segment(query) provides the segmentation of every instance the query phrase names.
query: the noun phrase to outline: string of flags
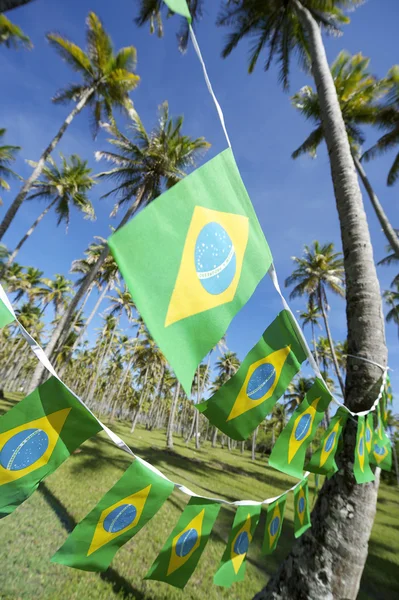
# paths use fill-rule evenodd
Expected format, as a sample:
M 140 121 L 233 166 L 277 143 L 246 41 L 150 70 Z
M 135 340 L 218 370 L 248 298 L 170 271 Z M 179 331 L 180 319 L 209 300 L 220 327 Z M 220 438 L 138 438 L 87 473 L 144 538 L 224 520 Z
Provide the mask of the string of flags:
M 0 418 L 0 518 L 8 515 L 34 492 L 41 481 L 56 469 L 85 441 L 103 430 L 117 446 L 131 455 L 134 460 L 119 480 L 77 526 L 51 560 L 81 570 L 100 571 L 107 569 L 118 549 L 144 528 L 176 488 L 191 498 L 146 577 L 183 588 L 194 571 L 211 533 L 222 504 L 235 505 L 236 511 L 226 548 L 214 578 L 215 585 L 228 586 L 244 578 L 246 557 L 260 519 L 262 505 L 267 507 L 262 552 L 269 555 L 276 547 L 281 533 L 288 493 L 293 492 L 295 537 L 299 537 L 311 526 L 308 481 L 309 473 L 321 474 L 331 477 L 338 469 L 335 459 L 347 418 L 358 418 L 353 472 L 358 484 L 374 480 L 370 464 L 390 471 L 392 461 L 390 440 L 387 434 L 388 405 L 392 400 L 388 371 L 383 365 L 380 391 L 372 407 L 359 413 L 352 412 L 329 392 L 296 319 L 281 292 L 270 251 L 235 162 L 220 106 L 214 94 L 191 24 L 191 17 L 185 0 L 164 0 L 170 9 L 188 18 L 194 47 L 201 62 L 208 87 L 217 108 L 229 147 L 155 200 L 129 223 L 109 238 L 108 243 L 137 307 L 154 338 L 189 395 L 196 367 L 223 336 L 233 318 L 248 301 L 264 276 L 268 273 L 284 307 L 246 357 L 237 373 L 208 400 L 196 406 L 208 420 L 233 439 L 245 440 L 270 412 L 306 359 L 316 374 L 314 383 L 278 438 L 268 462 L 271 466 L 300 480 L 293 487 L 274 498 L 230 502 L 224 499 L 204 497 L 169 479 L 151 464 L 136 456 L 123 440 L 100 421 L 60 379 L 42 349 L 17 320 L 9 299 L 0 284 L 0 328 L 15 321 L 34 353 L 51 374 L 50 378 Z M 320 441 L 319 448 L 307 459 L 309 448 L 331 402 L 339 405 Z

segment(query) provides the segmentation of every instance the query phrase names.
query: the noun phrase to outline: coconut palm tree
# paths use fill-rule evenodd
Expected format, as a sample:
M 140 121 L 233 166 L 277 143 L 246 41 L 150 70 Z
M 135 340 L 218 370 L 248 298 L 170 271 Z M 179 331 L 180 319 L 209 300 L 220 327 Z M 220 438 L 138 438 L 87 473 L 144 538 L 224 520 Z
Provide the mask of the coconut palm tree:
M 70 299 L 72 290 L 72 282 L 64 277 L 62 274 L 55 274 L 54 279 L 48 278 L 42 278 L 40 283 L 45 284 L 36 291 L 36 296 L 39 296 L 43 305 L 42 314 L 48 306 L 53 303 L 55 319 L 57 318 L 61 311 L 61 310 L 65 308 Z
M 322 366 L 324 372 L 328 372 L 329 368 L 332 363 L 332 356 L 330 343 L 328 338 L 320 336 L 317 340 L 317 350 L 319 357 L 320 361 L 320 365 Z
M 10 187 L 6 180 L 11 177 L 19 177 L 10 167 L 9 165 L 16 160 L 16 153 L 21 149 L 19 146 L 7 145 L 1 145 L 2 138 L 6 135 L 6 128 L 0 128 L 0 188 L 4 189 L 9 191 Z M 0 198 L 0 205 L 2 204 L 1 197 Z
M 240 361 L 235 353 L 230 351 L 226 351 L 223 355 L 222 354 L 216 362 L 215 366 L 218 371 L 218 380 L 224 383 L 228 381 L 237 371 L 240 365 Z
M 33 193 L 27 198 L 28 200 L 39 199 L 47 201 L 47 205 L 21 239 L 9 257 L 8 264 L 12 263 L 23 245 L 28 239 L 47 213 L 54 207 L 58 217 L 57 226 L 64 222 L 68 231 L 70 219 L 70 212 L 72 206 L 83 214 L 86 219 L 95 220 L 94 208 L 87 195 L 96 182 L 90 175 L 92 171 L 87 165 L 87 161 L 83 161 L 78 155 L 72 155 L 69 160 L 60 153 L 61 161 L 60 168 L 50 156 L 43 169 L 40 179 L 32 184 Z
M 315 336 L 315 326 L 320 327 L 319 321 L 322 316 L 319 307 L 311 302 L 308 302 L 307 310 L 300 313 L 300 319 L 302 320 L 302 324 L 303 328 L 307 325 L 311 325 L 313 347 L 315 358 L 317 365 L 319 364 L 319 359 L 317 350 L 317 346 Z
M 8 291 L 17 293 L 16 294 L 13 301 L 18 302 L 26 295 L 28 299 L 28 301 L 32 303 L 35 296 L 40 296 L 40 288 L 42 281 L 43 271 L 40 270 L 34 267 L 27 267 L 25 271 L 23 267 L 18 264 L 15 270 L 10 269 L 6 278 L 6 283 Z
M 299 376 L 290 383 L 284 396 L 286 409 L 290 413 L 294 411 L 304 399 L 307 393 L 310 389 L 314 382 L 314 378 L 308 377 L 303 377 Z
M 284 281 L 286 286 L 294 285 L 295 286 L 290 295 L 290 299 L 306 294 L 312 304 L 317 303 L 321 310 L 325 326 L 326 332 L 330 345 L 332 358 L 336 373 L 343 394 L 344 392 L 344 386 L 335 354 L 334 345 L 331 334 L 328 321 L 327 311 L 329 307 L 327 299 L 327 289 L 340 296 L 344 297 L 344 267 L 341 253 L 335 253 L 333 243 L 322 245 L 316 240 L 310 248 L 307 244 L 304 248 L 304 256 L 300 258 L 296 257 L 291 257 L 298 266 L 290 276 Z
M 228 56 L 244 38 L 250 39 L 249 70 L 253 71 L 262 54 L 267 54 L 263 62 L 267 71 L 274 61 L 278 62 L 280 77 L 284 87 L 288 88 L 291 57 L 296 55 L 304 68 L 310 67 L 320 101 L 322 123 L 325 134 L 343 247 L 346 287 L 348 338 L 348 354 L 368 356 L 380 364 L 386 365 L 387 353 L 381 309 L 381 297 L 364 206 L 345 125 L 323 43 L 322 32 L 341 33 L 340 27 L 349 21 L 344 11 L 359 6 L 361 0 L 236 0 L 222 3 L 223 9 L 218 22 L 231 30 L 222 55 Z M 290 555 L 258 598 L 272 597 L 276 600 L 284 597 L 299 598 L 304 584 L 314 598 L 329 596 L 356 598 L 367 553 L 367 545 L 375 512 L 378 485 L 370 486 L 359 495 L 358 487 L 353 484 L 353 457 L 356 435 L 354 423 L 348 422 L 344 436 L 344 444 L 347 449 L 341 460 L 340 474 L 324 482 L 314 509 L 312 534 L 306 533 L 296 542 Z M 377 366 L 349 357 L 344 398 L 350 410 L 368 409 L 374 401 L 381 373 Z M 336 508 L 338 502 L 354 505 L 356 515 L 348 526 L 348 520 Z M 318 575 L 324 564 L 335 564 L 334 572 L 320 580 Z M 345 558 L 331 540 L 345 539 Z
M 113 170 L 99 174 L 99 178 L 118 182 L 112 193 L 118 194 L 117 211 L 121 205 L 129 206 L 117 229 L 123 226 L 136 211 L 156 198 L 164 189 L 168 189 L 184 177 L 188 169 L 195 165 L 197 159 L 210 145 L 202 138 L 194 139 L 182 134 L 183 118 L 174 119 L 169 117 L 168 107 L 164 104 L 160 112 L 160 118 L 157 126 L 151 133 L 147 133 L 137 113 L 129 112 L 132 118 L 130 130 L 131 139 L 119 132 L 114 124 L 106 128 L 113 136 L 109 142 L 117 148 L 118 152 L 101 152 L 96 154 L 97 158 L 104 158 L 116 165 Z M 109 254 L 108 246 L 104 245 L 96 262 L 90 270 L 53 332 L 46 349 L 50 358 L 61 337 L 65 336 L 69 330 L 73 313 L 92 285 Z M 38 362 L 30 384 L 30 390 L 35 389 L 45 374 L 45 368 Z
M 399 259 L 395 253 L 394 254 L 393 248 L 389 245 L 387 245 L 386 248 L 387 255 L 376 264 L 380 265 L 389 266 L 397 264 L 399 268 Z M 399 283 L 399 272 L 394 278 L 390 286 L 394 286 Z M 395 229 L 395 233 L 399 236 L 399 229 Z
M 92 111 L 92 133 L 96 136 L 100 122 L 105 118 L 111 118 L 114 107 L 130 110 L 131 104 L 128 93 L 138 85 L 139 78 L 134 72 L 136 64 L 136 49 L 132 46 L 123 48 L 115 55 L 110 36 L 106 33 L 100 19 L 94 12 L 90 12 L 87 19 L 87 26 L 86 37 L 87 48 L 86 52 L 78 46 L 57 33 L 51 33 L 47 35 L 49 43 L 70 67 L 82 77 L 80 82 L 71 84 L 57 92 L 53 100 L 56 103 L 66 103 L 75 102 L 74 107 L 55 136 L 44 150 L 31 175 L 27 178 L 18 194 L 6 213 L 0 227 L 0 240 L 1 240 L 31 189 L 33 184 L 40 176 L 47 160 L 73 120 L 82 110 L 87 105 Z
M 0 14 L 0 46 L 4 45 L 8 48 L 17 48 L 20 46 L 30 49 L 32 48 L 32 44 L 30 38 L 24 34 L 21 28 L 10 21 L 4 14 Z
M 359 53 L 353 56 L 342 50 L 331 66 L 331 72 L 334 82 L 352 153 L 355 166 L 359 176 L 368 194 L 374 210 L 386 237 L 399 259 L 399 239 L 386 214 L 360 162 L 359 153 L 365 138 L 360 126 L 378 123 L 380 119 L 381 109 L 380 100 L 391 88 L 390 78 L 378 79 L 371 75 L 368 68 L 370 60 Z M 315 157 L 318 147 L 325 139 L 321 118 L 320 101 L 317 92 L 310 86 L 304 86 L 292 99 L 293 106 L 308 120 L 316 126 L 304 142 L 292 154 L 294 160 L 306 152 Z
M 393 291 L 391 290 L 384 291 L 383 295 L 386 305 L 390 308 L 386 316 L 386 320 L 389 324 L 391 322 L 396 324 L 398 327 L 398 337 L 399 335 L 399 285 L 396 283 L 396 290 Z

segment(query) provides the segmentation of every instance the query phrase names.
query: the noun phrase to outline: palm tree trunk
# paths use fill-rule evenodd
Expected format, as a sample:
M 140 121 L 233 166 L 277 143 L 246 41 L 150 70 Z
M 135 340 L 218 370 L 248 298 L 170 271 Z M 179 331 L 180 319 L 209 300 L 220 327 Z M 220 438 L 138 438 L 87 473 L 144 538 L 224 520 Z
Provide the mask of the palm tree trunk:
M 57 201 L 56 197 L 42 212 L 34 222 L 22 238 L 13 251 L 7 261 L 6 267 L 9 267 L 14 261 L 22 246 L 29 238 L 35 229 L 42 220 L 46 214 L 50 211 Z
M 252 443 L 251 456 L 252 460 L 255 460 L 256 456 L 255 451 L 256 453 L 256 441 L 258 430 L 258 426 L 254 431 L 252 437 Z
M 368 542 L 375 514 L 379 479 L 378 472 L 374 483 L 356 485 L 353 474 L 353 460 L 356 436 L 356 423 L 348 419 L 343 438 L 343 451 L 338 457 L 339 470 L 332 478 L 325 480 L 312 513 L 312 528 L 294 543 L 290 553 L 263 591 L 255 597 L 263 600 L 339 598 L 353 600 L 357 597 L 368 549 Z M 387 357 L 380 292 L 374 261 L 370 237 L 359 185 L 334 84 L 326 56 L 320 29 L 310 13 L 299 0 L 294 0 L 296 10 L 306 32 L 312 64 L 312 72 L 319 96 L 322 122 L 328 150 L 342 237 L 346 283 L 348 339 L 348 354 L 366 356 L 385 366 Z M 345 401 L 349 408 L 357 411 L 369 408 L 377 395 L 381 373 L 379 368 L 364 361 L 359 361 L 348 356 Z
M 132 421 L 131 432 L 132 433 L 134 432 L 141 410 L 143 404 L 147 394 L 146 385 L 147 385 L 148 371 L 148 367 L 145 372 L 145 376 L 142 391 L 138 405 L 134 416 Z
M 329 326 L 327 313 L 326 311 L 325 300 L 323 296 L 323 291 L 319 283 L 318 296 L 320 307 L 322 311 L 323 318 L 331 352 L 334 367 L 339 384 L 342 392 L 343 398 L 345 398 L 345 389 L 342 377 L 340 371 L 336 354 L 334 344 Z
M 50 360 L 54 359 L 53 354 L 57 346 L 62 347 L 62 343 L 66 338 L 73 320 L 74 312 L 95 280 L 109 253 L 109 248 L 106 244 L 97 261 L 87 275 L 67 308 L 59 320 L 53 331 L 49 341 L 46 347 L 46 353 Z M 28 393 L 31 393 L 41 382 L 46 373 L 46 369 L 39 361 L 30 382 Z M 140 202 L 145 190 L 142 188 L 139 192 L 134 203 L 127 212 L 116 230 L 120 229 L 129 219 L 135 211 Z
M 367 193 L 383 231 L 396 257 L 399 259 L 399 238 L 391 224 L 378 198 L 373 189 L 360 161 L 356 155 L 352 155 L 356 169 Z
M 312 339 L 314 351 L 315 359 L 317 365 L 319 368 L 319 359 L 318 355 L 317 346 L 315 335 L 315 330 L 314 325 L 315 324 L 311 323 L 312 335 Z
M 173 447 L 173 436 L 174 420 L 180 392 L 180 383 L 181 382 L 177 381 L 175 392 L 172 403 L 170 413 L 167 429 L 167 448 L 172 449 Z
M 196 449 L 200 449 L 199 434 L 199 418 L 200 414 L 198 410 L 196 410 L 195 421 L 195 445 Z M 200 371 L 200 367 L 198 364 L 197 371 L 197 403 L 199 404 L 201 401 L 202 391 L 201 387 Z M 206 375 L 204 375 L 204 379 L 203 386 L 204 384 Z
M 103 365 L 106 360 L 109 353 L 112 347 L 112 344 L 114 339 L 118 324 L 118 322 L 116 322 L 111 335 L 110 339 L 108 343 L 105 347 L 102 355 L 97 366 L 95 374 L 87 395 L 85 400 L 87 405 L 90 406 L 93 400 L 98 381 L 100 377 Z
M 8 229 L 17 212 L 28 194 L 34 182 L 38 179 L 42 172 L 47 159 L 52 153 L 75 116 L 79 114 L 95 91 L 96 86 L 93 86 L 83 94 L 81 98 L 75 106 L 64 122 L 56 135 L 45 149 L 31 175 L 25 182 L 11 205 L 7 211 L 0 225 L 0 241 Z

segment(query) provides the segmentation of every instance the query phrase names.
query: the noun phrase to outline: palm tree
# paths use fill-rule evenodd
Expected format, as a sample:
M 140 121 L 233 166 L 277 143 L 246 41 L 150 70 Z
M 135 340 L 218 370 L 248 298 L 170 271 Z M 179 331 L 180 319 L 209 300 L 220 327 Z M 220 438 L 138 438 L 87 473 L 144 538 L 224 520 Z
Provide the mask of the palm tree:
M 237 371 L 240 365 L 240 361 L 235 353 L 230 351 L 226 351 L 216 362 L 215 366 L 218 370 L 218 380 L 223 382 L 223 384 L 229 380 Z
M 21 149 L 19 146 L 5 145 L 0 145 L 0 188 L 4 189 L 8 191 L 10 187 L 5 178 L 14 177 L 19 177 L 15 172 L 10 169 L 9 165 L 16 160 L 16 153 Z M 0 143 L 6 132 L 6 128 L 0 128 Z M 0 205 L 2 204 L 1 197 L 0 198 Z
M 395 65 L 388 73 L 388 79 L 392 85 L 392 89 L 387 97 L 387 101 L 384 109 L 381 113 L 378 123 L 379 127 L 387 131 L 371 148 L 364 153 L 362 160 L 368 161 L 378 155 L 383 154 L 392 149 L 396 148 L 399 144 L 399 66 Z M 399 153 L 398 151 L 388 174 L 387 181 L 388 186 L 394 185 L 399 177 Z
M 69 161 L 61 153 L 61 168 L 50 156 L 47 160 L 47 164 L 43 168 L 41 180 L 33 182 L 32 186 L 34 191 L 27 200 L 42 199 L 49 203 L 29 228 L 9 257 L 8 264 L 12 263 L 23 245 L 29 238 L 35 229 L 49 211 L 54 207 L 58 217 L 57 225 L 65 222 L 68 231 L 71 206 L 82 212 L 86 219 L 95 220 L 95 214 L 94 209 L 86 193 L 97 183 L 90 175 L 92 171 L 87 165 L 87 161 L 83 161 L 78 155 L 72 155 Z
M 139 78 L 134 72 L 136 61 L 136 51 L 133 45 L 122 49 L 115 55 L 111 39 L 104 29 L 101 21 L 95 13 L 90 12 L 87 19 L 87 30 L 86 34 L 87 52 L 55 32 L 47 35 L 49 43 L 69 66 L 82 77 L 81 82 L 72 84 L 59 91 L 53 99 L 54 103 L 64 103 L 75 102 L 74 107 L 63 123 L 60 129 L 42 154 L 31 175 L 24 183 L 20 191 L 9 208 L 0 226 L 0 240 L 1 240 L 31 189 L 33 184 L 42 173 L 46 161 L 53 151 L 76 115 L 80 113 L 85 106 L 89 106 L 92 110 L 93 135 L 96 136 L 100 122 L 104 117 L 111 118 L 113 108 L 118 107 L 129 111 L 131 107 L 131 102 L 128 95 L 138 84 Z
M 399 335 L 399 286 L 397 283 L 395 291 L 388 290 L 384 291 L 383 295 L 385 302 L 390 309 L 386 315 L 386 320 L 389 324 L 391 322 L 396 324 L 398 327 L 398 337 Z
M 387 255 L 376 264 L 380 265 L 389 266 L 398 264 L 399 267 L 399 259 L 395 253 L 394 254 L 393 248 L 389 245 L 387 245 L 386 248 Z M 394 278 L 391 284 L 391 286 L 396 286 L 394 285 L 399 284 L 399 274 L 397 274 Z M 399 229 L 395 229 L 395 233 L 399 236 Z
M 314 379 L 309 377 L 298 377 L 290 383 L 284 396 L 285 402 L 286 400 L 285 406 L 288 412 L 292 412 L 299 406 L 314 383 Z
M 28 298 L 29 302 L 33 302 L 34 297 L 40 294 L 40 287 L 42 280 L 43 271 L 40 270 L 34 267 L 27 267 L 25 272 L 22 267 L 17 264 L 15 271 L 10 270 L 6 278 L 6 282 L 8 291 L 17 293 L 16 294 L 13 301 L 18 302 L 26 295 Z
M 328 372 L 329 367 L 332 363 L 332 356 L 330 343 L 328 338 L 320 336 L 317 340 L 317 350 L 319 357 L 320 361 L 320 365 L 322 365 L 324 372 Z
M 262 53 L 266 53 L 265 66 L 266 70 L 277 60 L 283 85 L 288 88 L 290 60 L 295 54 L 304 67 L 310 67 L 320 101 L 322 126 L 325 135 L 340 226 L 344 260 L 346 287 L 348 338 L 348 354 L 368 356 L 380 364 L 386 365 L 387 353 L 381 309 L 381 297 L 364 206 L 345 125 L 323 44 L 322 31 L 340 33 L 340 26 L 349 21 L 343 10 L 358 7 L 360 0 L 239 0 L 222 3 L 224 8 L 218 23 L 230 27 L 230 34 L 222 55 L 228 56 L 243 38 L 251 39 L 249 70 L 253 71 Z M 362 492 L 360 500 L 357 486 L 353 484 L 352 456 L 355 443 L 355 428 L 352 422 L 346 426 L 344 437 L 348 449 L 341 461 L 340 475 L 324 482 L 313 512 L 313 528 L 296 542 L 290 555 L 274 577 L 268 583 L 267 590 L 258 595 L 259 600 L 272 594 L 275 600 L 285 597 L 298 598 L 304 581 L 315 598 L 329 595 L 356 598 L 367 553 L 367 545 L 375 512 L 378 485 L 370 486 Z M 369 408 L 374 400 L 377 383 L 381 376 L 380 369 L 372 364 L 349 357 L 344 399 L 348 407 L 355 411 Z M 335 509 L 337 502 L 349 503 L 355 507 L 355 516 L 350 522 Z M 320 581 L 315 564 L 335 564 L 334 573 Z M 345 558 L 330 541 L 338 537 L 345 540 Z
M 18 48 L 20 45 L 29 49 L 33 47 L 29 37 L 24 34 L 21 28 L 13 23 L 4 15 L 0 13 L 0 45 L 4 44 L 8 48 Z
M 327 314 L 328 306 L 326 287 L 339 296 L 344 296 L 344 267 L 341 253 L 335 253 L 333 244 L 331 243 L 321 246 L 318 241 L 315 241 L 312 247 L 305 245 L 304 250 L 304 256 L 300 258 L 296 257 L 292 257 L 294 261 L 298 266 L 290 276 L 285 280 L 285 286 L 296 285 L 290 294 L 290 298 L 294 298 L 307 293 L 310 303 L 314 304 L 316 302 L 321 309 L 325 326 L 326 332 L 330 345 L 332 358 L 338 380 L 343 394 L 344 394 L 344 386 L 335 354 L 334 345 L 329 327 Z
M 319 361 L 315 336 L 315 328 L 316 326 L 320 327 L 319 321 L 322 316 L 319 307 L 311 302 L 308 302 L 307 311 L 300 312 L 300 317 L 302 321 L 302 326 L 304 327 L 310 324 L 312 333 L 312 340 L 315 358 L 317 365 L 319 364 Z
M 131 128 L 132 140 L 119 132 L 114 125 L 107 127 L 114 137 L 109 142 L 118 148 L 119 153 L 103 152 L 96 154 L 97 158 L 104 158 L 116 164 L 115 168 L 98 176 L 105 179 L 117 180 L 117 187 L 111 192 L 118 194 L 119 198 L 116 208 L 124 204 L 129 206 L 117 229 L 123 226 L 136 211 L 156 198 L 164 189 L 168 189 L 184 177 L 188 169 L 194 165 L 197 159 L 209 146 L 204 138 L 192 139 L 182 133 L 183 118 L 173 119 L 169 117 L 167 105 L 162 106 L 158 125 L 151 133 L 147 133 L 137 113 L 129 112 L 132 119 Z M 109 248 L 105 243 L 98 258 L 82 282 L 80 287 L 53 332 L 46 349 L 50 358 L 60 339 L 66 335 L 69 330 L 73 313 L 92 285 L 109 254 Z M 45 373 L 44 367 L 38 362 L 30 384 L 30 390 L 35 389 Z
M 361 146 L 364 142 L 364 136 L 360 126 L 378 123 L 380 119 L 381 109 L 379 101 L 389 90 L 391 86 L 388 78 L 379 80 L 370 74 L 368 68 L 370 60 L 360 53 L 352 56 L 343 50 L 331 65 L 331 72 L 352 152 L 354 163 L 359 176 L 369 196 L 371 203 L 382 228 L 399 259 L 399 239 L 375 193 L 359 159 L 359 153 Z M 304 86 L 292 99 L 293 104 L 307 120 L 312 121 L 316 127 L 302 144 L 291 154 L 294 159 L 306 153 L 316 156 L 317 148 L 325 139 L 321 118 L 320 101 L 317 92 L 313 90 L 311 86 Z
M 55 319 L 60 314 L 61 310 L 65 308 L 70 299 L 72 288 L 72 282 L 64 277 L 62 274 L 56 274 L 54 278 L 55 279 L 47 278 L 40 279 L 44 286 L 38 289 L 35 296 L 40 296 L 43 306 L 42 313 L 44 312 L 48 305 L 53 304 L 54 308 Z

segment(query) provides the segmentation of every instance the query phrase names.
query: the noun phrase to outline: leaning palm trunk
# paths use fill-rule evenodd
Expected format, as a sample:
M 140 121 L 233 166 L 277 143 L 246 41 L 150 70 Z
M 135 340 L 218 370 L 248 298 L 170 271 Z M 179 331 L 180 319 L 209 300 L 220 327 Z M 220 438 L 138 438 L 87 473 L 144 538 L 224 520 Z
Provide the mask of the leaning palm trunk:
M 40 177 L 47 159 L 52 153 L 64 134 L 66 130 L 71 123 L 75 116 L 79 114 L 95 91 L 97 86 L 93 86 L 84 93 L 79 101 L 65 120 L 58 132 L 43 152 L 32 173 L 23 185 L 20 191 L 6 213 L 3 220 L 0 225 L 0 241 L 6 232 L 20 207 L 31 189 L 34 182 Z
M 318 295 L 319 303 L 322 313 L 326 331 L 327 336 L 329 343 L 330 348 L 335 371 L 341 390 L 343 397 L 345 397 L 345 392 L 343 380 L 340 371 L 336 354 L 335 349 L 334 343 L 332 338 L 327 316 L 326 305 L 323 296 L 322 290 L 320 284 L 318 290 Z
M 169 419 L 167 427 L 167 448 L 172 449 L 173 447 L 173 438 L 174 422 L 176 410 L 179 398 L 180 392 L 180 382 L 177 382 L 175 392 L 172 403 L 170 413 Z
M 51 361 L 54 357 L 53 355 L 57 345 L 60 349 L 67 336 L 74 318 L 74 312 L 94 282 L 102 266 L 105 262 L 109 254 L 109 249 L 106 244 L 98 259 L 84 279 L 80 287 L 73 298 L 54 329 L 46 348 L 46 354 Z M 39 362 L 36 367 L 30 382 L 28 393 L 32 392 L 41 382 L 46 373 L 46 368 Z M 141 189 L 137 195 L 136 200 L 129 209 L 117 228 L 118 231 L 130 218 L 140 204 L 142 198 L 145 190 Z
M 357 597 L 368 549 L 368 542 L 375 514 L 379 479 L 378 472 L 374 483 L 356 485 L 353 474 L 353 460 L 357 425 L 349 420 L 345 429 L 343 450 L 338 458 L 339 472 L 324 483 L 312 514 L 312 527 L 294 544 L 290 553 L 266 588 L 255 597 L 259 600 L 302 599 L 314 600 L 353 599 Z M 332 76 L 328 64 L 319 28 L 309 12 L 299 1 L 295 0 L 296 9 L 307 34 L 312 63 L 312 71 L 320 101 L 322 122 L 330 158 L 331 170 L 341 230 L 346 278 L 348 341 L 348 354 L 365 356 L 385 366 L 387 357 L 380 293 L 373 257 L 370 237 L 358 182 Z M 349 357 L 345 391 L 345 403 L 353 410 L 368 409 L 378 393 L 381 371 L 375 365 Z
M 396 257 L 399 259 L 399 238 L 386 215 L 384 210 L 365 172 L 361 163 L 356 155 L 353 155 L 354 163 L 359 176 L 366 190 L 370 200 L 383 231 Z

